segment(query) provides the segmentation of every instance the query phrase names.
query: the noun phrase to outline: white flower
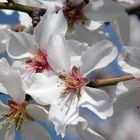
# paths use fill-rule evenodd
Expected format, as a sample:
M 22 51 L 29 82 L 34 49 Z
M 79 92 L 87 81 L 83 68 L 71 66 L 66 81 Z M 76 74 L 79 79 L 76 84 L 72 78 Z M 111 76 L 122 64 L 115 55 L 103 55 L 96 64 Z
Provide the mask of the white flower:
M 116 19 L 118 20 L 114 20 L 111 24 L 111 25 L 117 36 L 119 41 L 120 44 L 121 42 L 121 45 L 128 45 L 130 42 L 130 38 L 129 40 L 131 32 L 130 29 L 130 18 L 127 13 L 124 13 L 124 16 L 122 16 L 118 18 Z
M 134 4 L 135 2 L 135 0 L 117 0 L 118 2 L 122 2 L 128 4 Z
M 52 71 L 52 69 L 49 64 L 47 60 L 47 55 L 46 48 L 48 47 L 48 43 L 49 39 L 52 34 L 60 33 L 65 34 L 67 27 L 66 22 L 62 15 L 62 12 L 54 13 L 47 11 L 47 12 L 43 17 L 39 24 L 36 27 L 33 35 L 23 32 L 18 33 L 14 32 L 11 32 L 11 35 L 7 49 L 7 52 L 10 57 L 19 61 L 14 62 L 14 66 L 19 69 L 23 72 L 23 75 L 34 73 L 43 72 L 48 72 Z
M 46 78 L 46 74 L 40 73 L 32 77 L 32 86 L 28 89 L 27 93 L 31 95 L 38 103 L 43 104 L 52 104 L 49 113 L 49 117 L 53 122 L 55 124 L 56 130 L 59 134 L 64 129 L 65 131 L 66 126 L 71 122 L 77 118 L 79 111 L 79 107 L 85 107 L 97 114 L 100 118 L 105 119 L 109 116 L 111 116 L 113 111 L 112 106 L 109 95 L 104 91 L 100 89 L 92 88 L 85 86 L 88 84 L 88 80 L 85 80 L 90 72 L 100 69 L 105 67 L 114 60 L 117 55 L 117 49 L 113 45 L 113 44 L 106 40 L 100 42 L 90 48 L 88 48 L 86 52 L 81 56 L 81 62 L 80 67 L 72 64 L 70 54 L 69 48 L 72 47 L 67 42 L 62 35 L 55 35 L 49 40 L 49 45 L 47 49 L 48 55 L 48 61 L 53 69 L 58 75 L 53 74 Z
M 25 93 L 23 89 L 23 85 L 18 71 L 13 71 L 7 75 L 4 83 L 3 84 L 7 91 L 7 92 L 11 97 L 12 98 L 8 100 L 8 104 L 6 105 L 1 102 L 0 103 L 0 115 L 1 119 L 0 124 L 0 135 L 1 139 L 6 140 L 14 140 L 15 134 L 16 131 L 20 131 L 21 129 L 22 137 L 25 140 L 35 140 L 33 139 L 42 140 L 48 140 L 51 138 L 50 137 L 47 131 L 34 120 L 39 120 L 45 122 L 47 122 L 47 116 L 48 112 L 42 107 L 37 105 L 32 104 L 28 104 L 25 100 Z
M 56 10 L 61 8 L 62 9 L 66 19 L 67 19 L 69 27 L 76 23 L 82 23 L 88 21 L 87 25 L 88 24 L 91 26 L 92 23 L 92 28 L 89 29 L 96 29 L 100 26 L 102 22 L 108 22 L 113 20 L 123 15 L 124 11 L 124 8 L 120 5 L 119 4 L 114 2 L 110 0 L 105 0 L 107 1 L 102 0 L 94 1 L 90 0 L 86 2 L 82 0 L 67 0 L 69 1 L 64 0 L 60 0 L 58 1 L 54 0 L 53 2 L 52 0 L 53 8 Z M 50 4 L 51 2 L 47 0 L 46 1 L 41 0 L 42 3 L 48 8 L 52 9 L 52 4 L 50 8 Z M 89 24 L 89 21 L 87 20 L 91 20 L 91 24 Z M 99 22 L 101 23 L 96 23 Z
M 140 76 L 140 60 L 139 62 L 140 58 L 140 48 L 138 47 L 129 47 L 123 46 L 123 51 L 121 55 L 120 55 L 118 59 L 118 63 L 121 67 L 124 72 L 132 74 L 137 78 L 139 78 Z
M 134 16 L 130 16 L 130 46 L 139 46 L 140 44 L 140 40 L 138 36 L 140 35 L 138 34 L 140 30 L 140 21 L 137 16 L 133 15 Z
M 6 46 L 8 42 L 9 36 L 8 28 L 9 29 L 11 28 L 7 25 L 0 25 L 0 53 L 2 53 L 6 51 Z
M 126 16 L 125 10 L 123 6 L 122 6 L 118 3 L 114 2 L 111 0 L 102 0 L 94 1 L 90 0 L 86 2 L 83 0 L 67 0 L 69 1 L 63 0 L 52 0 L 54 1 L 46 0 L 41 0 L 41 2 L 45 5 L 47 9 L 50 9 L 56 11 L 62 9 L 65 17 L 67 21 L 69 27 L 66 36 L 68 38 L 74 38 L 79 41 L 89 43 L 87 44 L 92 45 L 101 40 L 105 39 L 105 34 L 100 34 L 98 30 L 103 24 L 105 22 L 110 22 L 115 20 L 119 18 L 119 17 L 123 17 Z M 83 37 L 80 35 L 83 34 Z M 81 26 L 83 27 L 78 27 Z M 82 29 L 85 28 L 87 29 Z
M 139 95 L 140 89 L 140 82 L 136 80 L 129 80 L 131 81 L 122 82 L 118 83 L 116 87 L 116 99 L 114 103 L 114 113 L 122 112 L 130 109 L 135 108 L 140 105 L 140 93 Z
M 67 131 L 71 131 L 72 128 L 72 130 L 75 129 L 76 133 L 80 136 L 82 140 L 105 140 L 105 138 L 104 138 L 93 130 L 88 126 L 88 122 L 83 118 L 80 116 L 75 120 L 67 127 Z
M 84 17 L 85 17 L 92 20 L 97 21 L 106 22 L 111 21 L 117 18 L 123 14 L 124 13 L 124 9 L 120 4 L 116 3 L 111 0 L 105 0 L 107 1 L 102 0 L 98 0 L 94 1 L 95 0 L 90 0 L 86 2 L 85 2 L 82 0 L 67 0 L 69 1 L 63 0 L 57 0 L 59 1 L 53 0 L 52 2 L 53 4 L 54 2 L 55 11 L 57 8 L 55 7 L 62 8 L 65 16 L 68 20 L 68 22 L 74 20 L 75 23 L 80 20 L 82 21 Z M 42 3 L 48 8 L 49 8 L 50 1 L 48 0 L 45 1 L 41 0 Z M 75 9 L 78 8 L 80 9 Z M 80 17 L 81 15 L 81 19 Z
M 0 81 L 1 87 L 0 85 L 0 90 L 2 93 L 6 93 L 7 91 L 3 85 L 4 82 L 5 84 L 6 78 L 12 71 L 14 71 L 5 58 L 1 58 L 0 61 L 0 68 L 1 66 L 0 73 Z
M 121 115 L 120 118 L 116 118 L 113 122 L 113 124 L 115 120 L 118 120 L 117 124 L 116 122 L 117 126 L 115 127 L 115 131 L 114 131 L 112 136 L 112 140 L 127 140 L 131 138 L 133 140 L 139 140 L 140 136 L 139 130 L 140 128 L 139 124 L 140 122 L 140 117 L 138 112 L 131 111 L 131 112 L 129 111 L 127 112 L 126 113 L 126 114 Z
M 20 12 L 18 12 L 19 16 L 19 20 L 21 25 L 24 25 L 26 28 L 30 28 L 32 25 L 32 20 L 30 16 L 26 13 Z
M 24 5 L 37 7 L 42 8 L 43 7 L 39 0 L 13 0 L 14 2 L 20 4 Z

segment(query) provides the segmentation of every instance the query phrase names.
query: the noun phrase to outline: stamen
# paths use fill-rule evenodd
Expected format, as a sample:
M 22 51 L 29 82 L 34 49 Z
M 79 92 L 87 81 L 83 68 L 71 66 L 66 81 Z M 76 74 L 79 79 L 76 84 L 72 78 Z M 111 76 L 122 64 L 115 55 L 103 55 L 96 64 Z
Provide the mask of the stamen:
M 59 78 L 61 79 L 60 85 L 58 86 L 62 86 L 61 85 L 66 87 L 65 91 L 62 93 L 62 97 L 65 96 L 66 96 L 70 93 L 75 94 L 77 94 L 78 99 L 80 98 L 81 94 L 81 90 L 87 83 L 87 81 L 82 77 L 77 68 L 77 67 L 74 66 L 72 69 L 72 72 L 69 74 L 64 73 L 60 74 Z
M 25 63 L 27 64 L 27 68 L 31 68 L 32 69 L 37 73 L 41 73 L 46 71 L 50 72 L 48 71 L 52 71 L 52 69 L 47 60 L 47 55 L 46 50 L 42 48 L 37 48 L 39 49 L 36 49 L 34 53 L 31 54 L 33 54 L 33 58 L 28 59 Z
M 14 102 L 16 101 L 9 100 L 8 103 L 8 105 L 10 109 L 9 111 L 2 113 L 2 115 L 0 117 L 1 121 L 5 122 L 2 124 L 2 127 L 6 125 L 6 124 L 8 125 L 7 129 L 11 128 L 14 124 L 15 126 L 15 127 L 17 131 L 20 130 L 21 130 L 23 122 L 27 120 L 28 119 L 32 118 L 30 117 L 31 118 L 27 117 L 30 115 L 28 114 L 27 114 L 26 110 L 27 104 L 26 102 L 20 103 L 21 104 Z
M 68 1 L 64 4 L 63 11 L 64 15 L 68 22 L 69 27 L 71 27 L 75 24 L 74 23 L 82 22 L 86 20 L 86 17 L 84 15 L 84 7 L 86 4 L 87 3 L 83 2 L 79 4 L 77 4 L 77 5 L 69 1 Z

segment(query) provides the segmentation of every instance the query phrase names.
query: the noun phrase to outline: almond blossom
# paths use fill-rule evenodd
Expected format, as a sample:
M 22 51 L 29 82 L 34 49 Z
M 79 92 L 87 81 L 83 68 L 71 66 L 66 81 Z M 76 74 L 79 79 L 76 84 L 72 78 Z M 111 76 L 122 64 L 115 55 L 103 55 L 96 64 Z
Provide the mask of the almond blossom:
M 140 93 L 139 95 L 140 89 L 140 82 L 137 80 L 131 80 L 127 81 L 118 83 L 116 87 L 115 88 L 116 92 L 115 90 L 116 96 L 114 102 L 114 113 L 117 114 L 119 112 L 123 112 L 127 110 L 135 108 L 140 105 Z
M 139 82 L 140 74 L 140 66 L 139 68 L 140 62 L 139 63 L 140 55 L 140 48 L 137 46 L 122 46 L 122 51 L 118 58 L 118 62 L 123 72 L 131 74 L 137 79 L 124 82 L 121 82 L 117 84 L 116 89 L 116 100 L 114 104 L 114 108 L 116 111 L 116 112 L 125 110 L 136 107 L 140 104 L 139 89 L 140 91 L 140 80 Z
M 32 6 L 36 7 L 40 7 L 41 9 L 42 5 L 39 0 L 13 0 L 14 2 L 19 4 Z
M 67 127 L 67 131 L 71 131 L 71 129 L 75 129 L 76 133 L 80 136 L 82 140 L 88 140 L 86 139 L 90 140 L 94 140 L 92 139 L 99 140 L 105 140 L 105 138 L 104 138 L 93 130 L 93 129 L 88 126 L 88 122 L 82 117 L 80 116 L 75 120 Z
M 62 9 L 65 17 L 67 21 L 69 29 L 69 30 L 67 31 L 72 33 L 74 28 L 77 25 L 75 24 L 79 24 L 83 25 L 90 30 L 95 30 L 99 28 L 104 22 L 109 22 L 115 20 L 120 17 L 123 16 L 124 16 L 125 11 L 123 7 L 118 3 L 114 2 L 111 0 L 98 0 L 94 1 L 90 0 L 86 1 L 82 0 L 60 0 L 56 1 L 56 0 L 51 1 L 49 0 L 41 0 L 41 2 L 45 5 L 47 9 L 52 9 L 56 11 L 57 11 L 60 9 Z M 51 2 L 51 6 L 50 4 Z
M 63 35 L 55 35 L 50 38 L 49 45 L 47 48 L 48 56 L 48 61 L 53 69 L 58 75 L 53 74 L 48 76 L 44 73 L 39 73 L 35 75 L 31 78 L 32 80 L 31 85 L 26 92 L 33 97 L 35 101 L 43 105 L 47 104 L 51 104 L 49 114 L 49 118 L 55 125 L 56 130 L 58 134 L 64 135 L 66 126 L 76 119 L 79 113 L 79 107 L 85 107 L 97 114 L 100 118 L 105 119 L 112 115 L 113 111 L 112 107 L 112 103 L 108 94 L 103 90 L 95 88 L 91 88 L 86 85 L 88 84 L 87 75 L 91 72 L 96 71 L 96 72 L 100 69 L 105 67 L 115 59 L 117 55 L 117 50 L 112 43 L 106 40 L 100 42 L 88 49 L 83 54 L 80 59 L 81 60 L 80 67 L 78 62 L 78 66 L 71 63 L 71 55 L 69 49 L 71 44 L 70 44 L 64 39 Z
M 123 46 L 122 51 L 122 55 L 121 53 L 118 59 L 118 63 L 121 67 L 124 72 L 129 73 L 133 75 L 138 79 L 140 76 L 140 66 L 139 68 L 140 64 L 139 60 L 140 56 L 140 48 L 138 47 L 129 47 Z
M 61 10 L 58 14 L 54 13 L 48 11 L 43 17 L 42 19 L 35 29 L 34 34 L 34 35 L 29 34 L 25 32 L 15 33 L 17 32 L 11 32 L 11 34 L 9 42 L 7 49 L 7 52 L 10 57 L 19 61 L 15 61 L 13 65 L 20 70 L 23 76 L 30 75 L 34 73 L 45 72 L 52 72 L 52 69 L 49 64 L 47 60 L 47 55 L 46 48 L 48 47 L 48 43 L 49 39 L 52 34 L 60 33 L 65 34 L 67 27 L 65 20 L 62 15 L 62 14 Z
M 6 47 L 8 39 L 9 34 L 8 29 L 9 29 L 11 28 L 7 25 L 0 25 L 0 33 L 1 31 L 0 36 L 0 53 L 2 53 L 6 51 Z
M 3 82 L 3 84 L 7 92 L 11 97 L 11 99 L 9 99 L 7 105 L 3 104 L 0 100 L 0 133 L 1 139 L 6 140 L 14 140 L 15 138 L 15 132 L 17 131 L 21 131 L 22 135 L 22 137 L 24 140 L 28 140 L 28 139 L 32 140 L 36 139 L 37 140 L 50 140 L 50 137 L 46 129 L 39 125 L 35 120 L 40 120 L 46 123 L 47 121 L 48 123 L 47 118 L 48 112 L 42 107 L 38 105 L 32 104 L 28 104 L 25 100 L 25 93 L 23 89 L 23 86 L 20 75 L 18 71 L 13 71 L 6 76 L 5 82 Z

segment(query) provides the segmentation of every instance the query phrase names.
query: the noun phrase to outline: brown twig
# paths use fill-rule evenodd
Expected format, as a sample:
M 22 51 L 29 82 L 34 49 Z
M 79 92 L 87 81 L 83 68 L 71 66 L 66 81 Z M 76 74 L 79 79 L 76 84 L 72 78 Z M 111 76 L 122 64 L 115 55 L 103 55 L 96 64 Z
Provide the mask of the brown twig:
M 135 77 L 133 75 L 129 74 L 128 75 L 116 77 L 102 79 L 98 79 L 94 81 L 95 80 L 88 82 L 90 83 L 86 86 L 88 86 L 96 88 L 108 86 L 112 86 L 117 84 L 117 83 L 130 80 L 135 79 Z

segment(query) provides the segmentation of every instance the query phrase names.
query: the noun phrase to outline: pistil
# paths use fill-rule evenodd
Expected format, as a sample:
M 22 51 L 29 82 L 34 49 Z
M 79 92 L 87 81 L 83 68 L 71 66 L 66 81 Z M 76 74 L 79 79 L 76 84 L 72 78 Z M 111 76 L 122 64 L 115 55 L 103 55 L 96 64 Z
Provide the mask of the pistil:
M 64 92 L 63 91 L 62 96 L 65 96 L 69 94 L 69 93 L 73 94 L 77 94 L 77 97 L 80 98 L 81 94 L 81 89 L 87 84 L 86 80 L 82 77 L 77 68 L 77 67 L 74 66 L 72 69 L 72 72 L 69 74 L 64 73 L 60 74 L 59 78 L 63 81 L 62 82 L 60 85 L 64 85 L 66 88 Z

